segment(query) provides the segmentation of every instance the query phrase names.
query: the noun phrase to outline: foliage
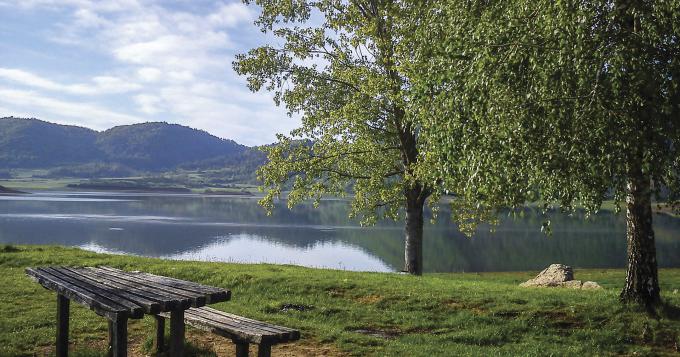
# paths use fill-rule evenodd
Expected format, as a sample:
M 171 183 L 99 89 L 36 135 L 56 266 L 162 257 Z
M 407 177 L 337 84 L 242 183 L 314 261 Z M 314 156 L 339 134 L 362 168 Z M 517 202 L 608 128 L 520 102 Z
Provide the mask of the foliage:
M 454 355 L 671 355 L 677 353 L 680 325 L 678 310 L 670 305 L 655 318 L 635 309 L 615 304 L 624 273 L 620 270 L 576 270 L 577 279 L 595 280 L 606 288 L 601 291 L 576 291 L 565 289 L 521 289 L 517 284 L 532 277 L 536 273 L 429 274 L 419 278 L 406 275 L 350 272 L 261 264 L 256 265 L 176 261 L 116 255 L 104 255 L 71 248 L 39 246 L 18 246 L 20 252 L 0 253 L 0 284 L 5 287 L 0 293 L 0 356 L 46 355 L 54 348 L 55 295 L 24 276 L 25 267 L 51 265 L 87 266 L 106 265 L 129 270 L 140 270 L 227 288 L 232 291 L 232 301 L 213 305 L 218 309 L 301 330 L 303 339 L 286 348 L 295 351 L 294 346 L 304 345 L 310 355 L 322 344 L 355 356 L 415 356 Z M 74 353 L 106 350 L 107 321 L 78 304 L 72 304 L 70 322 Z M 143 353 L 142 344 L 153 332 L 153 318 L 129 321 L 131 351 Z M 680 286 L 680 271 L 676 269 L 661 270 L 665 299 L 675 306 L 680 305 L 680 295 L 671 293 Z M 314 305 L 314 309 L 303 311 L 281 311 L 285 304 Z M 215 337 L 213 342 L 231 346 L 231 340 Z M 189 328 L 188 337 L 208 334 Z
M 354 192 L 351 215 L 360 217 L 363 223 L 370 224 L 381 218 L 397 219 L 406 203 L 409 189 L 422 203 L 429 195 L 438 193 L 437 188 L 415 178 L 413 168 L 420 158 L 421 142 L 411 120 L 411 112 L 406 97 L 407 78 L 399 70 L 396 46 L 402 39 L 402 16 L 408 4 L 396 2 L 356 1 L 346 2 L 334 0 L 304 1 L 259 0 L 246 2 L 258 4 L 262 11 L 256 22 L 264 32 L 280 39 L 281 47 L 267 45 L 252 49 L 246 54 L 237 56 L 234 67 L 239 74 L 247 75 L 249 89 L 273 91 L 276 104 L 286 106 L 290 115 L 300 115 L 301 126 L 287 135 L 278 135 L 278 145 L 265 147 L 270 161 L 258 171 L 267 193 L 262 202 L 269 210 L 288 182 L 292 182 L 287 204 L 292 206 L 306 199 L 317 201 L 325 195 L 344 197 L 350 189 Z
M 636 167 L 653 180 L 658 195 L 665 186 L 671 200 L 676 200 L 680 191 L 680 120 L 680 1 L 640 2 L 614 1 L 499 1 L 469 2 L 452 0 L 431 3 L 429 8 L 419 14 L 429 26 L 413 26 L 411 47 L 401 49 L 414 54 L 414 62 L 405 66 L 413 79 L 414 99 L 423 103 L 419 118 L 430 145 L 424 173 L 445 181 L 445 185 L 457 192 L 465 193 L 467 200 L 495 207 L 502 205 L 517 206 L 540 198 L 569 210 L 580 204 L 591 212 L 597 211 L 609 191 L 619 203 L 625 195 L 627 180 Z M 451 180 L 450 177 L 469 177 L 465 180 Z

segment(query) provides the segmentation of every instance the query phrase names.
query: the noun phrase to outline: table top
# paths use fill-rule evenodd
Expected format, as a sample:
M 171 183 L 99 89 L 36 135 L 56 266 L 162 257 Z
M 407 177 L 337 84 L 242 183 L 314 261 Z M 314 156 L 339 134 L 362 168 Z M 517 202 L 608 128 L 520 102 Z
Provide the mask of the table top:
M 199 307 L 209 304 L 229 300 L 231 291 L 220 288 L 209 286 L 187 281 L 137 271 L 129 272 L 109 267 L 86 267 L 82 268 L 62 267 L 39 267 L 26 269 L 26 274 L 45 287 L 81 304 L 85 305 L 99 314 L 114 319 L 122 315 L 131 318 L 141 318 L 145 314 L 155 314 L 163 312 L 186 310 L 190 307 Z

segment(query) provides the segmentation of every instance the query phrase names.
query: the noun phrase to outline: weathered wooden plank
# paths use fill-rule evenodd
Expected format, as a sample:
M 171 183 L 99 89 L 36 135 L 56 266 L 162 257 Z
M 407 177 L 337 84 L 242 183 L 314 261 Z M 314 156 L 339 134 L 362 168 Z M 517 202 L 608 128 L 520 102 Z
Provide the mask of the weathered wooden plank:
M 207 299 L 206 303 L 215 303 L 229 300 L 231 291 L 215 287 L 169 277 L 160 276 L 144 272 L 127 272 L 117 269 L 109 267 L 99 267 L 102 269 L 109 271 L 127 274 L 131 276 L 135 276 L 143 279 L 153 281 L 168 286 L 187 291 L 188 292 L 205 296 Z
M 225 326 L 219 323 L 209 319 L 194 315 L 189 315 L 185 314 L 185 322 L 194 327 L 206 331 L 211 332 L 224 337 L 240 341 L 260 344 L 262 336 L 252 332 L 247 332 L 243 330 L 234 328 L 231 326 Z M 162 315 L 166 313 L 161 313 Z
M 253 331 L 260 334 L 272 336 L 278 340 L 286 340 L 286 341 L 299 339 L 299 331 L 275 325 L 260 321 L 249 319 L 217 310 L 204 307 L 199 309 L 193 309 L 187 310 L 187 313 L 205 317 L 224 324 L 233 328 Z
M 138 276 L 181 289 L 202 294 L 216 299 L 210 303 L 214 303 L 222 301 L 230 294 L 229 290 L 225 289 L 201 284 L 193 282 L 185 281 L 169 277 L 165 277 L 143 272 L 132 273 Z
M 128 310 L 88 291 L 60 279 L 47 272 L 43 271 L 38 268 L 26 268 L 25 272 L 45 288 L 52 290 L 70 299 L 88 307 L 100 315 L 111 319 L 120 314 L 127 314 Z
M 202 293 L 216 293 L 223 292 L 226 290 L 221 288 L 202 284 L 190 281 L 183 280 L 171 277 L 157 275 L 145 272 L 138 271 L 130 272 L 126 272 L 119 269 L 114 268 L 106 266 L 102 266 L 101 269 L 106 269 L 106 270 L 122 272 L 128 274 L 132 274 L 141 276 L 152 279 L 158 279 L 166 283 L 175 283 L 177 287 L 182 286 L 191 289 L 195 289 L 194 291 Z
M 279 342 L 287 341 L 289 336 L 287 333 L 277 333 L 269 331 L 258 326 L 248 325 L 236 321 L 213 315 L 185 314 L 185 320 L 191 325 L 193 320 L 208 323 L 209 322 L 217 328 L 230 332 L 248 341 L 255 343 L 261 343 L 262 341 Z
M 137 318 L 143 317 L 145 311 L 143 306 L 120 295 L 124 292 L 117 293 L 111 288 L 96 282 L 92 282 L 85 279 L 81 276 L 61 267 L 46 267 L 45 270 L 50 272 L 55 276 L 62 278 L 62 279 L 98 295 L 102 296 L 128 309 L 130 317 Z
M 242 333 L 252 336 L 255 338 L 278 338 L 285 334 L 276 333 L 263 329 L 260 327 L 246 324 L 226 318 L 214 315 L 190 314 L 185 314 L 185 320 L 199 319 L 212 321 L 214 325 L 226 330 Z
M 197 307 L 205 305 L 206 301 L 206 296 L 198 293 L 189 292 L 159 283 L 143 279 L 124 272 L 93 268 L 103 274 L 107 274 L 113 276 L 132 282 L 139 283 L 151 288 L 157 289 L 164 292 L 177 295 L 177 299 L 184 298 L 190 299 L 191 306 Z
M 184 343 L 185 331 L 184 310 L 172 310 L 170 318 L 170 332 L 169 351 L 171 357 L 184 357 Z
M 236 322 L 240 324 L 251 325 L 273 333 L 288 334 L 290 339 L 299 339 L 299 331 L 294 329 L 282 326 L 276 325 L 261 321 L 251 319 L 226 312 L 205 306 L 201 308 L 194 308 L 187 310 L 187 313 L 203 314 L 209 316 L 214 315 L 223 317 Z
M 172 308 L 165 305 L 172 301 L 171 299 L 154 293 L 149 291 L 145 291 L 113 280 L 96 276 L 86 269 L 81 269 L 69 268 L 69 270 L 76 272 L 82 276 L 98 282 L 101 284 L 124 291 L 126 296 L 133 298 L 133 297 L 129 295 L 133 295 L 135 300 L 141 302 L 149 314 L 156 314 L 166 308 Z
M 69 325 L 69 310 L 70 300 L 61 294 L 57 294 L 57 316 L 56 323 L 57 321 L 56 332 L 56 357 L 65 357 L 68 355 Z
M 185 309 L 190 307 L 192 302 L 190 298 L 183 297 L 136 282 L 127 280 L 119 277 L 111 275 L 96 268 L 88 268 L 87 269 L 89 273 L 95 276 L 99 279 L 110 281 L 126 287 L 139 293 L 143 293 L 148 298 L 156 300 L 162 303 L 161 311 L 168 311 L 176 309 Z
M 238 316 L 207 307 L 200 308 L 192 308 L 185 311 L 185 322 L 195 327 L 212 332 L 225 337 L 236 339 L 258 344 L 266 342 L 271 343 L 278 343 L 298 340 L 301 334 L 296 330 Z M 168 316 L 167 313 L 161 313 L 161 316 Z
M 208 329 L 212 332 L 222 336 L 247 342 L 256 344 L 267 343 L 277 343 L 286 342 L 290 340 L 288 335 L 270 332 L 257 327 L 244 325 L 236 321 L 224 319 L 214 316 L 210 317 L 191 314 L 185 314 L 185 321 L 191 325 L 203 329 Z

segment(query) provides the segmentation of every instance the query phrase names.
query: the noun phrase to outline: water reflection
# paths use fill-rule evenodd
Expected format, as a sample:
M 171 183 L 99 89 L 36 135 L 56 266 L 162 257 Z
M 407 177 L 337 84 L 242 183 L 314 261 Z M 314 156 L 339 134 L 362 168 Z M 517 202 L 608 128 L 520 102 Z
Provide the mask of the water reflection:
M 31 194 L 31 199 L 0 199 L 0 242 L 26 244 L 58 244 L 83 247 L 90 250 L 178 259 L 248 262 L 290 263 L 308 266 L 377 271 L 393 271 L 401 269 L 403 258 L 403 241 L 401 224 L 385 222 L 375 227 L 362 228 L 355 222 L 347 219 L 347 202 L 335 200 L 322 202 L 319 210 L 305 204 L 291 211 L 279 207 L 268 217 L 253 198 L 244 197 L 205 196 L 188 194 L 165 196 L 156 194 L 102 193 L 38 193 Z M 460 234 L 447 218 L 446 209 L 442 209 L 440 218 L 426 228 L 424 251 L 426 271 L 488 271 L 535 270 L 557 261 L 580 267 L 622 267 L 625 263 L 625 224 L 623 215 L 603 213 L 589 220 L 555 213 L 551 215 L 553 235 L 548 238 L 539 231 L 544 217 L 534 211 L 527 211 L 519 218 L 504 217 L 494 234 L 482 229 L 471 239 Z M 680 266 L 680 219 L 657 215 L 654 222 L 658 243 L 659 262 L 662 267 Z

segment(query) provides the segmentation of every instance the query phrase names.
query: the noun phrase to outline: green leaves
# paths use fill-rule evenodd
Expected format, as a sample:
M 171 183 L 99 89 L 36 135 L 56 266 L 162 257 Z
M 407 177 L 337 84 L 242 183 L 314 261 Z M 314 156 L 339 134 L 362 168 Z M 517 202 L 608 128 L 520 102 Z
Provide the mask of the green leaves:
M 625 183 L 631 160 L 641 156 L 644 170 L 660 186 L 667 187 L 675 198 L 679 171 L 673 165 L 677 160 L 680 135 L 680 114 L 675 108 L 680 101 L 677 86 L 680 67 L 675 59 L 680 53 L 680 34 L 677 23 L 680 1 L 644 3 L 622 8 L 613 1 L 492 1 L 472 3 L 451 0 L 433 3 L 428 11 L 429 26 L 417 26 L 412 29 L 411 44 L 415 62 L 405 67 L 413 86 L 412 99 L 416 107 L 429 108 L 417 113 L 427 148 L 431 180 L 441 180 L 447 188 L 465 199 L 487 207 L 514 206 L 539 198 L 556 203 L 569 210 L 580 204 L 592 213 L 610 193 L 620 200 L 625 191 Z M 633 31 L 626 27 L 633 20 Z
M 278 143 L 266 148 L 269 160 L 258 172 L 266 194 L 261 203 L 271 211 L 275 200 L 286 190 L 289 207 L 308 199 L 317 201 L 326 195 L 343 196 L 353 193 L 351 215 L 360 217 L 365 224 L 371 224 L 381 218 L 397 219 L 405 202 L 405 190 L 413 185 L 426 186 L 415 174 L 415 168 L 420 157 L 421 144 L 415 126 L 411 121 L 412 111 L 406 99 L 407 80 L 397 65 L 405 60 L 398 57 L 395 48 L 404 38 L 401 32 L 404 19 L 402 13 L 408 5 L 389 1 L 350 1 L 325 0 L 313 1 L 259 0 L 254 2 L 263 10 L 257 22 L 263 30 L 278 38 L 278 47 L 266 46 L 253 49 L 246 54 L 237 56 L 234 67 L 238 74 L 246 75 L 251 91 L 266 90 L 274 92 L 276 104 L 285 106 L 291 114 L 301 115 L 301 126 L 287 135 L 280 135 Z M 423 201 L 433 190 L 423 191 Z

